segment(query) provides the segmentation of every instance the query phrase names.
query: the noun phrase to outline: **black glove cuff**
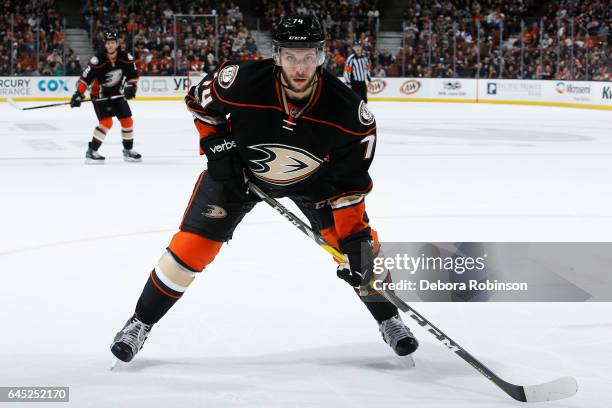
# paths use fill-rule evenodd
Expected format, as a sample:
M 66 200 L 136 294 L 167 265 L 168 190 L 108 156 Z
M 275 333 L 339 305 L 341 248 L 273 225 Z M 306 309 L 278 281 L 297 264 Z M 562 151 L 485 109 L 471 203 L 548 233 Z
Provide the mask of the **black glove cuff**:
M 361 231 L 352 234 L 342 239 L 338 240 L 339 247 L 342 253 L 349 254 L 360 254 L 362 249 L 362 244 L 372 239 L 371 233 L 371 229 L 368 227 Z
M 226 133 L 224 130 L 220 129 L 219 131 L 200 140 L 200 145 L 206 156 L 209 161 L 219 160 L 219 159 L 232 154 L 238 148 L 232 136 Z
M 224 181 L 240 179 L 242 183 L 243 176 L 241 167 L 238 164 L 239 162 L 235 156 L 237 153 L 237 147 L 234 139 L 223 130 L 218 133 L 207 137 L 201 140 L 200 144 L 208 160 L 208 172 L 213 179 L 219 181 Z

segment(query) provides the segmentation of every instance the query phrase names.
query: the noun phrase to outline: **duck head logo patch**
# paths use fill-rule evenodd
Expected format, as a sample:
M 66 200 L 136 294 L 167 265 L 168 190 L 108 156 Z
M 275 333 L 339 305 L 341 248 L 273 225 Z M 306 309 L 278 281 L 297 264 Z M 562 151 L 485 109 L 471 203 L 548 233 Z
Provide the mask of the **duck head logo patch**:
M 250 169 L 256 177 L 268 183 L 283 186 L 295 183 L 308 177 L 317 171 L 324 161 L 305 150 L 296 147 L 280 144 L 257 144 L 259 145 L 248 146 L 248 148 L 261 153 L 262 158 L 256 159 L 250 159 Z
M 225 218 L 227 215 L 227 211 L 223 208 L 219 206 L 215 205 L 209 204 L 206 209 L 201 213 L 206 217 L 214 219 L 218 219 Z
M 119 84 L 123 76 L 123 71 L 120 69 L 115 69 L 110 71 L 105 74 L 105 80 L 102 84 L 102 86 L 107 87 L 111 87 L 115 86 Z

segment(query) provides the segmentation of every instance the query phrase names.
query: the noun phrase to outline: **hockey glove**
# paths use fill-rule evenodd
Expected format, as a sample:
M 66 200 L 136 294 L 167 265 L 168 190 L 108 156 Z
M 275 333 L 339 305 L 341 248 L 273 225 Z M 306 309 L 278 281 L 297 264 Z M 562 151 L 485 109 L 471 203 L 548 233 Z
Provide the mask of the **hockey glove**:
M 349 263 L 339 265 L 337 271 L 337 276 L 347 282 L 354 287 L 367 286 L 373 276 L 373 263 L 375 255 L 374 250 L 374 242 L 371 236 L 371 231 L 369 227 L 361 231 L 350 235 L 343 239 L 339 240 L 339 246 L 342 253 L 346 254 Z
M 204 138 L 200 140 L 200 145 L 206 155 L 208 162 L 207 166 L 210 177 L 214 180 L 223 183 L 225 187 L 240 198 L 247 199 L 248 190 L 243 166 L 241 165 L 239 157 L 237 144 L 231 135 L 224 131 Z
M 136 95 L 136 86 L 133 84 L 130 83 L 126 84 L 123 90 L 123 94 L 126 99 L 128 100 L 133 99 Z
M 84 95 L 77 91 L 73 95 L 70 102 L 70 106 L 71 108 L 80 107 L 82 102 L 84 98 Z

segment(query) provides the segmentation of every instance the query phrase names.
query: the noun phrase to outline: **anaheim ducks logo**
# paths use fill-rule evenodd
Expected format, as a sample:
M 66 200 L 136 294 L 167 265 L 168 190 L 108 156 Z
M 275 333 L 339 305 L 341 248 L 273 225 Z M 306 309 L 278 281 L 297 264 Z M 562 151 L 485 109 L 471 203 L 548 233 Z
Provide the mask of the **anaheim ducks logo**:
M 215 205 L 209 204 L 206 209 L 202 212 L 202 215 L 207 216 L 205 217 L 216 219 L 225 218 L 227 215 L 227 211 L 223 208 L 219 206 Z
M 261 153 L 265 156 L 260 159 L 250 159 L 251 164 L 250 169 L 256 177 L 271 184 L 280 185 L 289 185 L 295 183 L 308 177 L 319 169 L 323 161 L 307 151 L 296 147 L 279 144 L 260 144 L 247 147 Z
M 102 86 L 107 87 L 113 87 L 119 84 L 123 76 L 123 71 L 120 69 L 115 69 L 110 71 L 105 74 L 105 80 L 103 84 L 102 82 Z

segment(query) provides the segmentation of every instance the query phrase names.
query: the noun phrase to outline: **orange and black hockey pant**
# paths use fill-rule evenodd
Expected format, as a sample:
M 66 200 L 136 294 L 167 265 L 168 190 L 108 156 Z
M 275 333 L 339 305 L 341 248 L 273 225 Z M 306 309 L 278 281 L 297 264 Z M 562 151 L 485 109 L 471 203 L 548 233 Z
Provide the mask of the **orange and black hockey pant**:
M 124 98 L 119 98 L 115 99 L 104 99 L 99 101 L 94 99 L 93 104 L 96 115 L 99 121 L 103 119 L 103 118 L 116 117 L 119 119 L 127 118 L 132 116 L 132 112 L 128 103 Z
M 200 272 L 213 260 L 224 242 L 229 241 L 232 237 L 234 230 L 244 217 L 257 204 L 258 200 L 248 201 L 235 195 L 221 184 L 213 179 L 204 171 L 198 179 L 184 214 L 179 232 L 174 235 L 167 249 L 182 266 L 194 272 Z M 331 208 L 327 205 L 318 209 L 314 202 L 307 197 L 299 196 L 288 196 L 308 219 L 313 229 L 319 231 L 330 244 L 337 246 L 338 238 L 334 231 L 334 220 Z M 367 299 L 361 298 L 374 317 L 380 322 L 396 314 L 398 310 L 378 295 L 373 295 Z M 271 246 L 266 246 L 259 242 L 254 242 L 253 245 L 262 247 L 256 252 L 263 253 Z

